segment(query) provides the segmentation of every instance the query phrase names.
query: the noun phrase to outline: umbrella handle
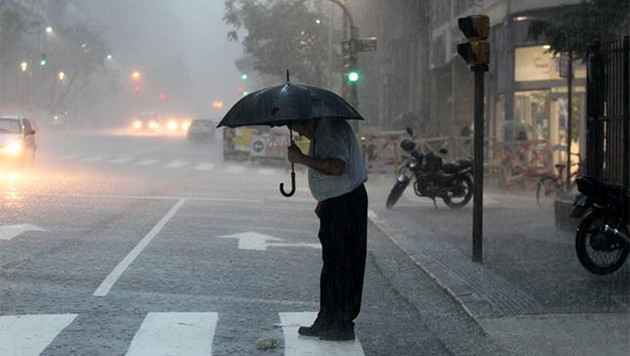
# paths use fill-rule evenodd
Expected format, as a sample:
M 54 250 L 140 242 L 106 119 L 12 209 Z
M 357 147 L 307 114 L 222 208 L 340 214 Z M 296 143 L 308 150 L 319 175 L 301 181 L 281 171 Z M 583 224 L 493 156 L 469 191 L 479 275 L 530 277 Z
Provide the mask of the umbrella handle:
M 289 192 L 285 192 L 284 187 L 284 183 L 280 183 L 280 186 L 279 186 L 281 194 L 286 197 L 290 197 L 294 195 L 296 189 L 295 178 L 295 173 L 293 170 L 291 173 L 291 189 Z

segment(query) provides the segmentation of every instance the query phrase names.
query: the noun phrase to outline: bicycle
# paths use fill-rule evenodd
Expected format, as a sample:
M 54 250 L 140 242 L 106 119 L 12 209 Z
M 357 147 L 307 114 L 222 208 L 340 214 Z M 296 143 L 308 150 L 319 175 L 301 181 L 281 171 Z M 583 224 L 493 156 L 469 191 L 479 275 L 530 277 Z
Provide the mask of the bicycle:
M 555 167 L 558 171 L 558 173 L 553 175 L 546 175 L 540 178 L 537 184 L 536 197 L 537 204 L 540 206 L 545 205 L 550 205 L 557 196 L 566 194 L 576 188 L 576 177 L 581 176 L 582 165 L 581 160 L 571 165 L 579 167 L 578 169 L 571 173 L 570 178 L 571 183 L 567 186 L 565 179 L 564 180 L 566 164 L 555 164 Z M 580 155 L 571 153 L 574 155 Z

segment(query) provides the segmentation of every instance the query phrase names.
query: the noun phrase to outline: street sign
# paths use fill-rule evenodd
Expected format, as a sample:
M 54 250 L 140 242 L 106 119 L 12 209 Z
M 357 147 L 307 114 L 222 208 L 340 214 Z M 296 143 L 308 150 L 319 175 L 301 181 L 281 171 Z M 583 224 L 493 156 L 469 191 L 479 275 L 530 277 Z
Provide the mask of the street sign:
M 372 52 L 377 50 L 377 39 L 376 37 L 372 37 L 370 38 L 365 38 L 356 40 L 356 48 L 357 52 Z
M 266 141 L 264 137 L 260 136 L 252 136 L 251 140 L 250 153 L 253 156 L 263 156 L 265 155 L 266 147 Z
M 342 50 L 344 55 L 360 52 L 371 52 L 377 50 L 377 37 L 372 37 L 370 38 L 356 39 L 352 39 L 343 41 L 342 46 Z

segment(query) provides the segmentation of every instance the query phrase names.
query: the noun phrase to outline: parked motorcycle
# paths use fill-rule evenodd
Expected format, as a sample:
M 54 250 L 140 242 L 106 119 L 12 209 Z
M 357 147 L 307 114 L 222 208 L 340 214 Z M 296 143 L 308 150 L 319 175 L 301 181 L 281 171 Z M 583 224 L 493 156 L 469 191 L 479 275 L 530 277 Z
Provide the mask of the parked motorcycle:
M 576 217 L 581 217 L 586 213 L 576 232 L 575 246 L 578 259 L 585 268 L 594 274 L 603 275 L 609 274 L 617 270 L 624 264 L 630 249 L 630 227 L 628 219 L 628 211 L 630 199 L 630 193 L 621 186 L 609 184 L 589 176 L 577 178 L 577 186 L 580 193 L 575 199 L 571 216 Z
M 450 208 L 460 208 L 466 205 L 471 199 L 473 194 L 472 163 L 471 159 L 461 159 L 451 163 L 443 164 L 442 158 L 433 152 L 423 154 L 416 150 L 416 143 L 408 139 L 401 141 L 400 147 L 411 155 L 400 170 L 399 176 L 388 197 L 386 203 L 387 208 L 392 208 L 399 199 L 410 182 L 414 181 L 414 190 L 417 196 L 431 198 L 435 203 L 437 198 L 441 198 Z M 447 150 L 443 149 L 438 152 L 445 155 Z M 407 133 L 412 134 L 410 129 Z

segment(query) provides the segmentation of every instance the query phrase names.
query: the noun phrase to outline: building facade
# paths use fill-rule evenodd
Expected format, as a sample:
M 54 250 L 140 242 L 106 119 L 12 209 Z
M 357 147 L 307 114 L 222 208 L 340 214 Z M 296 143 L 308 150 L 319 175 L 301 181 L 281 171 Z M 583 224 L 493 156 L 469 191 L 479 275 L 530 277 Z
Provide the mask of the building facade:
M 456 45 L 466 40 L 457 26 L 457 18 L 476 14 L 487 14 L 490 19 L 491 64 L 486 77 L 486 118 L 485 137 L 490 141 L 489 150 L 493 150 L 498 144 L 517 140 L 542 141 L 550 148 L 566 146 L 568 109 L 567 96 L 567 81 L 560 70 L 565 60 L 550 53 L 543 38 L 535 39 L 527 34 L 532 20 L 563 5 L 578 4 L 582 0 L 484 0 L 366 1 L 359 4 L 349 1 L 351 10 L 357 14 L 361 36 L 378 36 L 378 50 L 376 54 L 360 53 L 360 67 L 366 73 L 365 80 L 360 87 L 360 109 L 375 117 L 378 126 L 385 128 L 396 128 L 395 119 L 408 112 L 413 112 L 430 137 L 445 136 L 457 136 L 473 130 L 473 74 L 457 53 Z M 573 127 L 584 128 L 585 114 L 585 66 L 579 61 L 574 61 L 573 102 Z M 572 137 L 583 137 L 575 128 Z M 554 153 L 556 161 L 562 160 L 561 154 Z

